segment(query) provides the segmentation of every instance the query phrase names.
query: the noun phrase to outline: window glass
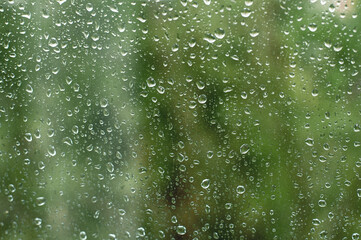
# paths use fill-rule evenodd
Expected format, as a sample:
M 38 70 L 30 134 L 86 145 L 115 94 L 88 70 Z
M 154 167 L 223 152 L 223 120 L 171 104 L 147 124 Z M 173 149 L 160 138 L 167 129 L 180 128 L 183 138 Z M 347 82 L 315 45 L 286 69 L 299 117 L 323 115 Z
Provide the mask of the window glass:
M 360 74 L 361 58 L 359 0 L 262 0 L 35 0 L 2 0 L 0 4 L 0 239 L 310 239 L 359 239 L 361 232 L 361 95 Z

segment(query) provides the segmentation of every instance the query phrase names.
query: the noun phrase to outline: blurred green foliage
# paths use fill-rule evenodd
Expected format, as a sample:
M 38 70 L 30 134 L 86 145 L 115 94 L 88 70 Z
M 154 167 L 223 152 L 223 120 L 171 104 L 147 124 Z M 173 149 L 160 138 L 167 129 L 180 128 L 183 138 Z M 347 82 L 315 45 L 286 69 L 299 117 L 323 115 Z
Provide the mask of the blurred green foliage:
M 360 92 L 360 4 L 358 0 L 321 1 L 166 0 L 146 1 L 4 0 L 0 7 L 0 239 L 354 239 L 359 239 L 361 223 Z

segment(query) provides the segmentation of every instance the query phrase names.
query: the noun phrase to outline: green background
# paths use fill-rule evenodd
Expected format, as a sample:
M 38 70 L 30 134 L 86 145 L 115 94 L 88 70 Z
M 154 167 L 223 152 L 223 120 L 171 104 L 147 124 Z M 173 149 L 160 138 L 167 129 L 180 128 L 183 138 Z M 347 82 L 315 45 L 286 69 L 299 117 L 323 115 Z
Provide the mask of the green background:
M 36 1 L 4 0 L 0 5 L 0 239 L 338 239 L 359 239 L 361 221 L 360 74 L 360 4 L 359 0 L 322 1 L 279 1 L 203 0 L 112 1 L 40 0 Z

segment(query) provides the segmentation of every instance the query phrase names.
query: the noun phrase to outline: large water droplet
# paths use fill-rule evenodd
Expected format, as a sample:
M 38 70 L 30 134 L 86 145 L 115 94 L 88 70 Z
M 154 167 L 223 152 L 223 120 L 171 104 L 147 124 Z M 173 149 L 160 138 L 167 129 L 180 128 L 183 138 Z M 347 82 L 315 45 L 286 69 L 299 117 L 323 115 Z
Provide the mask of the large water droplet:
M 218 39 L 223 39 L 225 35 L 225 33 L 224 29 L 220 28 L 218 28 L 217 30 L 216 28 L 215 35 Z
M 179 235 L 183 235 L 186 234 L 186 227 L 181 225 L 177 226 L 177 229 L 176 230 Z

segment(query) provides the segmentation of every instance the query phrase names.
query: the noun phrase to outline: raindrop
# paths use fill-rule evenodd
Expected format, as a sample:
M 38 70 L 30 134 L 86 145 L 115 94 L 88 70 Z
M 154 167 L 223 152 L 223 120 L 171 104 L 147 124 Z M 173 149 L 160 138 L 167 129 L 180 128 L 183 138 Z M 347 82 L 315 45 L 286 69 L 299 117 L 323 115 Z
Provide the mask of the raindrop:
M 251 14 L 251 10 L 247 8 L 244 8 L 241 12 L 241 16 L 245 18 L 248 18 Z
M 81 231 L 79 235 L 80 239 L 82 240 L 86 240 L 87 239 L 87 235 L 85 231 Z
M 106 108 L 108 105 L 108 100 L 105 98 L 104 98 L 100 100 L 100 105 L 102 108 Z
M 178 227 L 177 225 L 177 230 L 176 230 L 179 235 L 185 235 L 186 233 L 186 227 L 181 225 L 179 225 Z
M 145 235 L 145 229 L 143 227 L 139 227 L 137 230 L 137 236 L 142 237 L 146 236 Z
M 43 197 L 37 197 L 36 200 L 36 205 L 39 206 L 44 206 L 46 202 L 46 199 Z
M 50 145 L 48 149 L 48 154 L 53 157 L 54 156 L 56 155 L 56 151 L 54 146 Z
M 106 164 L 106 169 L 107 167 L 108 172 L 112 173 L 114 171 L 114 167 L 113 163 L 109 162 Z
M 253 29 L 252 31 L 251 29 L 250 36 L 253 37 L 257 37 L 259 35 L 259 31 L 255 29 Z
M 307 138 L 305 141 L 306 145 L 311 146 L 315 145 L 314 144 L 314 140 L 311 138 Z
M 201 104 L 205 104 L 207 102 L 207 98 L 205 94 L 201 94 L 198 98 L 198 102 Z
M 336 46 L 335 44 L 333 48 L 335 52 L 340 52 L 341 51 L 343 47 L 339 44 L 336 44 Z
M 240 148 L 240 153 L 243 154 L 247 154 L 249 152 L 250 148 L 248 144 L 243 144 Z
M 151 88 L 156 86 L 156 83 L 153 77 L 150 77 L 146 80 L 147 86 Z
M 204 179 L 201 183 L 201 187 L 205 189 L 207 189 L 209 187 L 210 183 L 210 179 Z
M 216 28 L 215 35 L 218 39 L 223 39 L 225 35 L 225 33 L 224 29 L 220 28 L 218 28 L 217 30 Z
M 32 140 L 32 134 L 30 133 L 25 133 L 25 137 L 26 141 L 31 142 Z
M 87 3 L 86 5 L 86 9 L 89 13 L 90 12 L 93 10 L 93 6 L 92 3 Z
M 206 5 L 210 5 L 211 4 L 211 0 L 203 0 Z
M 318 201 L 318 205 L 321 207 L 326 207 L 327 204 L 326 201 L 321 199 L 321 200 Z
M 243 185 L 239 185 L 238 187 L 237 185 L 236 192 L 239 194 L 244 194 L 245 192 L 245 187 Z
M 48 43 L 49 46 L 54 48 L 58 46 L 58 42 L 56 38 L 54 38 L 54 37 L 50 39 Z
M 315 226 L 317 226 L 321 224 L 321 221 L 320 220 L 316 218 L 317 219 L 313 219 L 312 222 L 312 224 Z
M 206 34 L 204 38 L 203 39 L 208 42 L 212 44 L 213 43 L 216 41 L 216 37 L 214 35 L 210 34 Z

